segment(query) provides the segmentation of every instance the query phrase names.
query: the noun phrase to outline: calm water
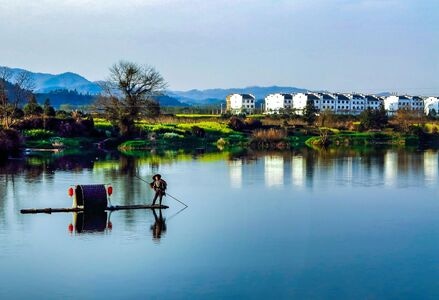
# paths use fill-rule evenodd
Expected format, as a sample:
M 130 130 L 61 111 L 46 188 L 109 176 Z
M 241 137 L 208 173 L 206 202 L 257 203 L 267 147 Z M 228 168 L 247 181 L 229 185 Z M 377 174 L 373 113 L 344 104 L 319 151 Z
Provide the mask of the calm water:
M 150 299 L 222 299 L 226 298 L 277 299 L 392 299 L 410 298 L 437 299 L 439 294 L 439 171 L 437 151 L 409 151 L 388 149 L 371 152 L 318 153 L 307 150 L 290 153 L 254 153 L 249 155 L 235 156 L 225 153 L 196 156 L 173 153 L 138 158 L 103 155 L 50 157 L 44 158 L 32 157 L 11 161 L 0 167 L 0 299 Z M 71 184 L 110 183 L 114 186 L 113 204 L 136 204 L 149 202 L 153 194 L 134 174 L 148 178 L 156 172 L 163 174 L 169 185 L 169 193 L 188 204 L 188 208 L 182 211 L 179 203 L 168 197 L 165 201 L 171 208 L 163 211 L 166 226 L 148 210 L 120 211 L 108 215 L 84 216 L 70 213 L 29 215 L 20 215 L 19 208 L 66 207 L 72 205 L 66 191 Z M 162 228 L 161 236 L 153 232 L 154 224 Z

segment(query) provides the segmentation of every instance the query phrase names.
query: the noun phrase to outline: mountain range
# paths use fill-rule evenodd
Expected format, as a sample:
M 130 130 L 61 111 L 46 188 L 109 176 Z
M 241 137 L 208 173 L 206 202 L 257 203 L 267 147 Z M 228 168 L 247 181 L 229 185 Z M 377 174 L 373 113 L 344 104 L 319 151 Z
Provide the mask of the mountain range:
M 12 74 L 11 82 L 14 83 L 16 77 L 19 72 L 28 71 L 32 76 L 34 81 L 35 87 L 34 91 L 37 95 L 38 100 L 49 98 L 54 106 L 61 104 L 86 105 L 90 103 L 96 95 L 102 92 L 99 82 L 93 82 L 78 74 L 70 72 L 66 72 L 61 74 L 52 74 L 31 72 L 23 69 L 18 68 L 0 67 L 1 68 L 7 68 Z M 249 93 L 254 95 L 256 99 L 263 99 L 267 94 L 274 93 L 294 93 L 307 91 L 306 89 L 294 87 L 276 86 L 263 87 L 257 86 L 252 86 L 244 88 L 232 88 L 224 89 L 220 88 L 200 90 L 194 89 L 187 91 L 174 91 L 170 90 L 166 91 L 164 96 L 157 97 L 162 106 L 191 106 L 218 105 L 225 102 L 226 96 L 233 93 Z
M 9 70 L 12 74 L 11 81 L 14 84 L 16 76 L 22 71 L 29 72 L 32 76 L 35 85 L 34 90 L 35 93 L 47 93 L 58 90 L 67 90 L 76 91 L 81 94 L 89 94 L 94 95 L 99 94 L 102 90 L 100 86 L 96 83 L 92 82 L 81 76 L 75 73 L 67 72 L 59 74 L 35 73 L 24 69 L 16 68 L 1 67 Z

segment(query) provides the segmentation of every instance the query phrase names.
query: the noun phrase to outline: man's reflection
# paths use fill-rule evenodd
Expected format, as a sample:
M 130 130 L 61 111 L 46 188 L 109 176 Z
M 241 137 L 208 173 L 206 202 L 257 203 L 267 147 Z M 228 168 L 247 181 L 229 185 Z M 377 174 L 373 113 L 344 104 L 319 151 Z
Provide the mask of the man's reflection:
M 162 211 L 163 210 L 159 209 L 159 215 L 158 217 L 154 208 L 153 210 L 153 214 L 155 219 L 155 223 L 150 227 L 152 232 L 153 240 L 158 241 L 159 241 L 162 236 L 166 231 L 166 224 L 165 220 L 162 215 Z

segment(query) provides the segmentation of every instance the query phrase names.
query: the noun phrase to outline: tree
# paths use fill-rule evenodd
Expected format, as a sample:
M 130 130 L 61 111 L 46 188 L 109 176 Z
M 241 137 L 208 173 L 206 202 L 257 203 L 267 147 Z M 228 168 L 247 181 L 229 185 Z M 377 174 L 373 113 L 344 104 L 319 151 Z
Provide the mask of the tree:
M 150 66 L 146 65 L 143 66 L 135 63 L 125 61 L 121 61 L 110 67 L 110 75 L 106 83 L 102 85 L 105 95 L 96 102 L 97 107 L 104 110 L 108 118 L 119 126 L 120 131 L 122 135 L 128 136 L 135 132 L 135 122 L 145 116 L 157 116 L 160 112 L 160 107 L 154 96 L 161 95 L 166 86 L 166 84 L 160 73 Z
M 16 115 L 15 113 L 20 106 L 24 101 L 32 96 L 32 92 L 34 88 L 34 80 L 31 73 L 26 71 L 21 71 L 14 75 L 11 70 L 5 67 L 0 67 L 0 118 L 3 125 L 8 129 L 13 123 Z M 15 83 L 11 83 L 12 80 Z
M 54 108 L 52 107 L 50 103 L 50 99 L 48 98 L 47 98 L 44 103 L 43 106 L 43 113 L 45 117 L 51 117 L 55 116 L 56 113 Z
M 363 111 L 360 115 L 360 121 L 362 128 L 367 129 L 365 130 L 374 129 L 382 129 L 386 127 L 388 123 L 388 117 L 385 109 L 383 104 L 381 104 L 379 109 L 373 109 L 369 108 Z
M 25 105 L 23 109 L 26 116 L 37 116 L 42 114 L 43 113 L 43 109 L 38 103 L 35 96 L 33 95 L 29 100 L 27 104 Z
M 317 109 L 314 104 L 314 100 L 310 99 L 308 99 L 303 113 L 303 117 L 305 121 L 308 125 L 312 125 L 315 122 L 317 115 L 318 110 Z
M 333 111 L 330 109 L 328 108 L 320 112 L 319 119 L 321 128 L 322 127 L 326 127 L 324 126 L 330 127 L 334 125 L 335 121 L 335 115 Z

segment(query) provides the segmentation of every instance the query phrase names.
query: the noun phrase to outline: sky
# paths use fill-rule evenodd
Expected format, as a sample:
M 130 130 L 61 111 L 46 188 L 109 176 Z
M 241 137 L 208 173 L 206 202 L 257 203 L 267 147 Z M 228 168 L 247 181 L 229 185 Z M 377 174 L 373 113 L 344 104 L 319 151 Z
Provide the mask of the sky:
M 102 80 L 108 77 L 109 67 L 121 59 L 154 66 L 163 76 L 172 90 L 179 90 L 279 85 L 337 92 L 356 92 L 373 93 L 383 91 L 424 95 L 439 95 L 439 1 L 435 0 L 225 0 L 52 0 L 0 0 L 0 65 L 24 68 L 35 72 L 60 73 L 68 71 L 78 73 L 90 80 Z

